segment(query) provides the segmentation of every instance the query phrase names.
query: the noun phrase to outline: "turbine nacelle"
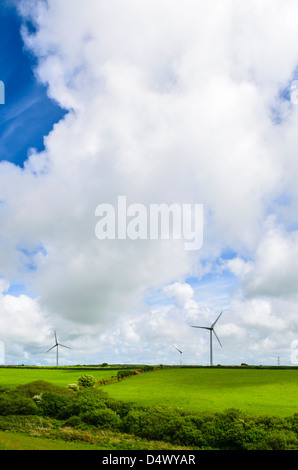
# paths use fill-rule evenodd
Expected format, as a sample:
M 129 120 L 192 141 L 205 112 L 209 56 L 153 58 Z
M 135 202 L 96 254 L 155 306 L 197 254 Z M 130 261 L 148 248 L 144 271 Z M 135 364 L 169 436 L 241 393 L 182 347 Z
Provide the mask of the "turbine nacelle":
M 65 348 L 72 349 L 60 343 L 58 343 L 56 332 L 57 331 L 54 331 L 55 341 L 55 345 L 51 347 L 51 348 L 46 351 L 46 353 L 50 351 L 56 347 L 57 347 L 56 362 L 57 368 L 58 366 L 58 347 L 61 346 Z
M 182 351 L 179 349 L 174 345 L 173 346 L 180 354 L 180 367 L 182 364 Z
M 214 334 L 220 345 L 222 348 L 222 345 L 214 329 L 214 327 L 223 312 L 222 311 L 213 323 L 212 323 L 210 327 L 202 326 L 191 326 L 194 328 L 206 329 L 210 331 L 210 364 L 212 367 L 213 363 L 213 359 L 212 342 L 212 333 Z

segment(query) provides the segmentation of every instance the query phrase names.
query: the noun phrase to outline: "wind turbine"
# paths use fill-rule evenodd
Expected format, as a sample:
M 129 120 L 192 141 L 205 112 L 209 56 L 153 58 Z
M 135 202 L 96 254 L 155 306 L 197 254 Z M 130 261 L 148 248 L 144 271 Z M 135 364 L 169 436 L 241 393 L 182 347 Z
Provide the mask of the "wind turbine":
M 49 349 L 46 353 L 50 351 L 51 350 L 56 347 L 57 348 L 56 353 L 56 365 L 58 368 L 58 347 L 60 346 L 70 349 L 69 347 L 62 344 L 58 343 L 57 338 L 56 331 L 54 331 L 55 339 L 55 345 Z
M 222 314 L 223 313 L 222 311 L 214 322 L 210 327 L 198 326 L 191 326 L 194 328 L 199 328 L 206 329 L 210 331 L 210 366 L 213 366 L 213 359 L 212 342 L 212 334 L 213 332 L 218 341 L 221 347 L 222 347 L 222 345 L 218 337 L 215 332 L 214 327 L 216 323 Z
M 180 367 L 182 364 L 182 351 L 180 350 L 174 345 L 174 347 L 180 354 Z

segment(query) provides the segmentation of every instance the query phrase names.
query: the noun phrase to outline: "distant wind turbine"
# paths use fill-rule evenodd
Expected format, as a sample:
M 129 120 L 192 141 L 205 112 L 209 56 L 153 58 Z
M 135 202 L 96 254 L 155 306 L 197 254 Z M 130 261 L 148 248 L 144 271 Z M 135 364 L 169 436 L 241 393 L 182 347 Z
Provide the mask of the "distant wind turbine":
M 216 323 L 222 314 L 224 312 L 221 312 L 215 321 L 210 327 L 198 326 L 191 326 L 194 328 L 199 328 L 206 329 L 210 331 L 210 366 L 213 366 L 213 360 L 212 341 L 212 334 L 213 332 L 218 341 L 221 347 L 222 347 L 222 345 L 218 337 L 215 332 L 214 327 Z
M 182 364 L 182 351 L 180 350 L 174 345 L 174 347 L 180 354 L 180 367 Z
M 56 365 L 58 368 L 58 347 L 60 346 L 70 349 L 69 347 L 62 344 L 58 343 L 57 338 L 56 331 L 54 331 L 55 339 L 55 345 L 49 349 L 46 353 L 50 351 L 51 350 L 56 347 L 57 348 L 56 353 Z

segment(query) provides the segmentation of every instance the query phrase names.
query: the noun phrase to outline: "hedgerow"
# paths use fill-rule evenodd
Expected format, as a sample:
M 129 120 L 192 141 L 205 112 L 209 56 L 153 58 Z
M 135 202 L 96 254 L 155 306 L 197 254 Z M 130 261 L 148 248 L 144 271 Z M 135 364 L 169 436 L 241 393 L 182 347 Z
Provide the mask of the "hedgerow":
M 53 418 L 64 421 L 65 426 L 100 428 L 120 431 L 150 440 L 157 440 L 177 445 L 211 449 L 258 450 L 298 450 L 298 414 L 285 418 L 273 416 L 254 416 L 235 409 L 231 409 L 216 413 L 193 411 L 188 411 L 164 405 L 146 407 L 134 402 L 127 402 L 110 398 L 103 390 L 95 387 L 82 388 L 77 391 L 43 382 L 35 382 L 18 388 L 14 390 L 0 389 L 0 415 L 36 415 Z

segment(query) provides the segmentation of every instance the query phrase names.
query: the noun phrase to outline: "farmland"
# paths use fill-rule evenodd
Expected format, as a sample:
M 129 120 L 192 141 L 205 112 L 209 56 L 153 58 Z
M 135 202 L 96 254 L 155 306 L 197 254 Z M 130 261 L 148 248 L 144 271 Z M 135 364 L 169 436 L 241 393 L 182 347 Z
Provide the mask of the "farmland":
M 232 369 L 226 368 L 222 369 L 200 368 L 180 369 L 158 369 L 152 374 L 144 374 L 132 377 L 128 380 L 109 385 L 107 391 L 112 397 L 129 401 L 137 401 L 145 405 L 165 404 L 182 408 L 206 411 L 220 411 L 230 408 L 235 408 L 255 414 L 266 413 L 281 416 L 286 416 L 298 411 L 297 397 L 298 393 L 298 370 L 283 369 L 279 370 L 271 369 Z
M 0 367 L 0 449 L 21 448 L 59 448 L 70 449 L 77 444 L 77 448 L 110 449 L 167 449 L 171 448 L 210 449 L 298 449 L 298 408 L 296 399 L 298 390 L 298 370 L 294 368 L 216 368 L 200 367 L 180 368 L 168 367 L 144 368 L 142 373 L 135 374 L 135 370 L 108 368 L 14 368 Z M 81 374 L 92 374 L 92 385 L 82 385 Z M 80 384 L 76 389 L 68 384 Z
M 66 386 L 71 383 L 76 383 L 79 376 L 85 373 L 82 369 L 74 367 L 49 368 L 37 367 L 28 368 L 24 367 L 9 368 L 0 367 L 0 385 L 11 387 L 14 387 L 26 383 L 38 380 L 45 380 L 61 386 Z M 92 369 L 87 372 L 92 374 L 96 380 L 103 378 L 107 379 L 116 374 L 118 370 L 108 369 L 107 370 L 101 369 Z
M 113 398 L 129 401 L 134 401 L 149 406 L 163 404 L 190 410 L 213 411 L 220 411 L 230 408 L 236 408 L 254 414 L 266 413 L 279 416 L 288 416 L 298 411 L 298 369 L 243 368 L 167 368 L 157 369 L 152 373 L 134 375 L 127 379 L 104 386 L 104 390 Z M 58 369 L 54 368 L 0 368 L 0 385 L 13 387 L 37 380 L 43 380 L 65 387 L 71 383 L 77 383 L 78 377 L 85 373 L 92 374 L 95 380 L 104 379 L 109 379 L 117 374 L 116 369 L 90 369 L 64 368 Z

